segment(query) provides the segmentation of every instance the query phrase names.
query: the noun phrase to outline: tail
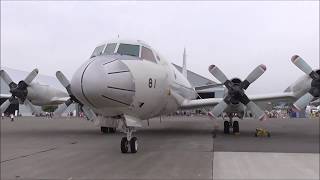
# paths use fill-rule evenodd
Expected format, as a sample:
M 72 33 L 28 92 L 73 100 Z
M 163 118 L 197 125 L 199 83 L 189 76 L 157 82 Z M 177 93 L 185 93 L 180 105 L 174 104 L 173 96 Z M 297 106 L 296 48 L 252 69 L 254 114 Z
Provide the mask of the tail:
M 182 73 L 185 78 L 187 78 L 187 74 L 186 61 L 186 49 L 184 48 L 183 56 L 183 60 Z

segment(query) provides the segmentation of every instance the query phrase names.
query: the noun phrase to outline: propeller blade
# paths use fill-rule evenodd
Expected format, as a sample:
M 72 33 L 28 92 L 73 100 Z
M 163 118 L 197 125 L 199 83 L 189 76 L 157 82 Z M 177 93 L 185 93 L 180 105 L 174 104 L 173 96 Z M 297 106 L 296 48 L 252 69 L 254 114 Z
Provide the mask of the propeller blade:
M 68 107 L 68 106 L 72 104 L 73 102 L 71 98 L 69 98 L 66 102 L 58 106 L 58 108 L 54 111 L 53 115 L 54 113 L 54 116 L 61 116 L 61 115 Z
M 0 72 L 0 76 L 2 77 L 4 81 L 10 88 L 11 90 L 12 86 L 12 85 L 16 86 L 16 82 L 15 84 L 7 73 L 6 71 L 2 70 Z
M 56 74 L 56 76 L 59 81 L 67 90 L 69 95 L 73 94 L 71 93 L 71 89 L 70 82 L 66 77 L 61 71 L 57 71 Z
M 70 82 L 69 81 L 61 71 L 57 71 L 56 74 L 56 76 L 59 81 L 65 88 L 69 86 L 70 84 Z
M 307 93 L 298 99 L 293 105 L 295 111 L 300 111 L 304 109 L 312 100 L 314 97 L 313 95 L 308 92 Z
M 223 84 L 227 81 L 228 81 L 227 77 L 225 75 L 218 67 L 214 65 L 210 65 L 208 70 L 209 70 L 210 73 Z
M 38 70 L 37 68 L 33 70 L 33 71 L 28 74 L 28 75 L 24 80 L 24 81 L 27 85 L 31 85 L 30 84 L 34 79 L 37 75 L 39 71 Z
M 9 99 L 8 99 L 1 105 L 0 110 L 1 115 L 3 113 L 4 113 L 11 103 Z
M 266 70 L 266 66 L 262 64 L 258 66 L 247 76 L 248 77 L 244 80 L 246 81 L 243 81 L 242 86 L 244 89 L 247 89 L 249 85 L 259 78 Z
M 308 75 L 310 75 L 313 70 L 312 69 L 302 58 L 297 55 L 294 55 L 291 59 L 292 62 L 301 70 Z
M 250 109 L 252 114 L 253 114 L 261 121 L 266 120 L 267 116 L 266 115 L 254 102 L 250 101 L 246 106 Z
M 37 109 L 36 108 L 28 99 L 25 99 L 24 104 L 25 102 L 25 105 L 29 107 L 33 113 L 38 114 L 40 114 L 40 111 Z
M 228 106 L 228 105 L 223 99 L 221 102 L 214 107 L 211 114 L 209 115 L 216 119 L 219 115 L 223 113 L 223 112 Z
M 84 113 L 88 119 L 93 121 L 94 119 L 94 121 L 97 120 L 97 116 L 96 115 L 88 106 L 84 105 L 83 107 L 82 105 L 82 109 Z

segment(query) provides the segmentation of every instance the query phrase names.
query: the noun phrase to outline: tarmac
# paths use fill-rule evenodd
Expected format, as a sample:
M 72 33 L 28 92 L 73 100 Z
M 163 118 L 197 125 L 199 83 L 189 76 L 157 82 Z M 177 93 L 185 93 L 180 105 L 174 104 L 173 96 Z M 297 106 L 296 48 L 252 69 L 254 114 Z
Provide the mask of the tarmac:
M 223 120 L 212 121 L 207 116 L 197 116 L 191 117 L 177 116 L 172 117 L 153 118 L 149 122 L 149 127 L 147 122 L 143 123 L 144 127 L 133 134 L 138 138 L 139 148 L 136 154 L 128 153 L 123 155 L 120 150 L 120 140 L 124 134 L 119 132 L 112 134 L 102 134 L 99 128 L 89 121 L 79 118 L 58 118 L 51 119 L 31 117 L 19 117 L 12 123 L 8 118 L 1 120 L 1 179 L 134 179 L 319 179 L 319 119 L 272 119 L 262 122 L 251 119 L 240 120 L 240 135 L 229 135 L 223 134 Z M 254 132 L 257 127 L 267 128 L 271 133 L 271 137 L 254 137 Z

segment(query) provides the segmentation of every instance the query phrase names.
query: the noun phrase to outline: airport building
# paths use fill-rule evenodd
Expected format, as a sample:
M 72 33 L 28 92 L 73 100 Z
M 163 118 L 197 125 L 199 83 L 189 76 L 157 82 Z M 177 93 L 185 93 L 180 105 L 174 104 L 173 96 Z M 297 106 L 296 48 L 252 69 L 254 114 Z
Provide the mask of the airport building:
M 55 76 L 50 76 L 41 74 L 41 68 L 39 74 L 38 74 L 34 81 L 34 82 L 42 84 L 51 86 L 61 90 L 65 91 L 65 89 L 58 81 Z M 187 74 L 189 82 L 195 87 L 202 86 L 210 84 L 215 84 L 217 83 L 193 72 L 188 70 Z M 206 98 L 223 97 L 224 89 L 222 85 L 215 87 L 198 91 L 201 98 Z M 31 109 L 23 104 L 11 104 L 5 113 L 10 114 L 18 114 L 24 116 L 31 116 L 32 114 Z M 14 69 L 5 67 L 0 67 L 4 69 L 9 75 L 16 84 L 21 80 L 23 80 L 27 76 L 29 72 Z M 9 89 L 9 88 L 2 78 L 0 78 L 0 104 L 7 100 L 11 95 Z M 76 106 L 74 105 L 70 105 L 67 110 L 62 115 L 66 115 L 71 112 L 75 112 Z M 174 64 L 174 65 L 180 72 L 182 68 L 179 66 Z M 41 106 L 36 108 L 41 109 Z

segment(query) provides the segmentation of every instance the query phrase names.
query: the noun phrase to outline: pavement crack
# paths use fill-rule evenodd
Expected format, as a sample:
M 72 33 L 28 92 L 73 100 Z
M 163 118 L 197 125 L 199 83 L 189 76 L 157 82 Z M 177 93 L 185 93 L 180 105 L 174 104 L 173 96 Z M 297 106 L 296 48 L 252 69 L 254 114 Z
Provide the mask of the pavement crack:
M 19 156 L 4 160 L 0 162 L 1 163 L 2 163 L 18 159 L 23 158 L 29 157 L 34 155 L 50 151 L 57 149 L 57 147 L 52 147 L 54 148 L 51 148 L 40 151 L 35 152 L 30 154 L 24 155 Z

